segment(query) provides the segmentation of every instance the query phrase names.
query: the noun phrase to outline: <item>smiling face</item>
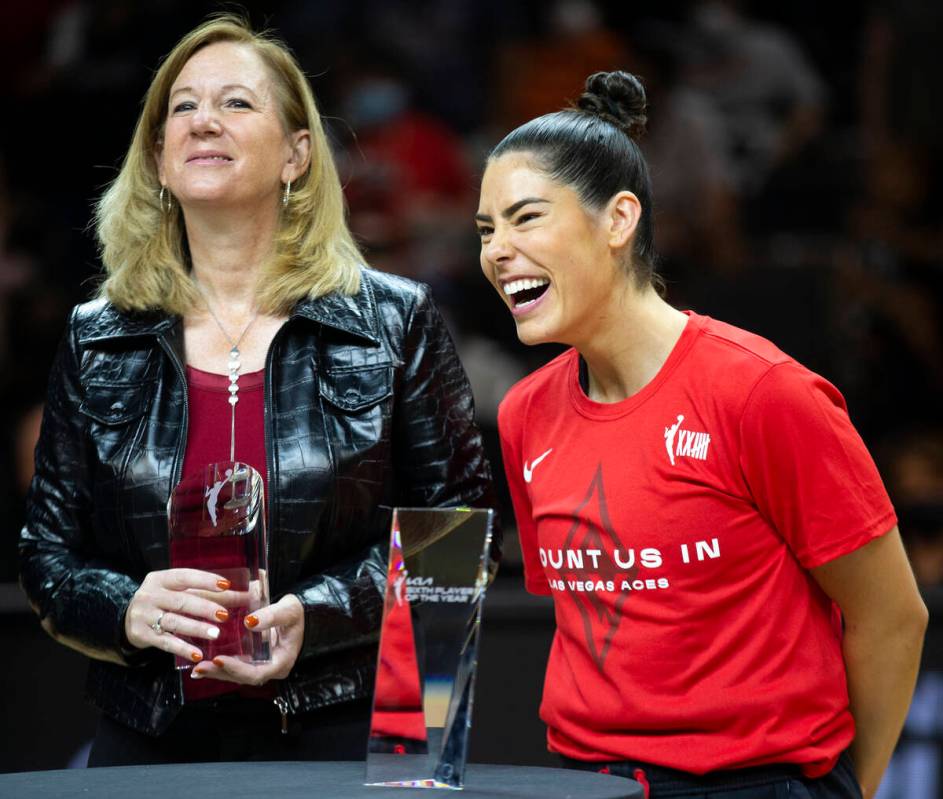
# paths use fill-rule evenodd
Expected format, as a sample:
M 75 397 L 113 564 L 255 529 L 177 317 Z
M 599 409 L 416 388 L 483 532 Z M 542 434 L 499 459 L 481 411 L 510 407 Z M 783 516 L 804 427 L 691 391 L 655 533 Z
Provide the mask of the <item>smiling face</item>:
M 281 119 L 271 76 L 258 54 L 249 46 L 231 42 L 218 42 L 199 50 L 184 66 L 171 87 L 162 142 L 157 154 L 159 178 L 185 210 L 202 205 L 276 209 L 283 183 L 296 178 L 306 167 L 308 131 L 286 133 Z
M 621 292 L 631 280 L 616 259 L 613 245 L 624 241 L 624 235 L 613 235 L 619 220 L 608 206 L 596 213 L 585 208 L 574 190 L 553 180 L 539 169 L 532 155 L 513 151 L 489 162 L 483 177 L 477 222 L 481 243 L 481 269 L 512 312 L 520 340 L 526 344 L 554 342 L 579 347 L 612 320 Z

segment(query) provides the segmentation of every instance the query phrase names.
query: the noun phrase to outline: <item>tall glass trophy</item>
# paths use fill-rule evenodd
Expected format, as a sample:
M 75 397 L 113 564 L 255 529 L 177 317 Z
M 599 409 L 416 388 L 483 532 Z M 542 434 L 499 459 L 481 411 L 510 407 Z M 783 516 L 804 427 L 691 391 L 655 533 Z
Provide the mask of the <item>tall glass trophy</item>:
M 207 593 L 207 597 L 225 606 L 229 613 L 228 621 L 218 625 L 221 635 L 215 640 L 208 639 L 190 640 L 201 649 L 207 661 L 218 655 L 234 656 L 249 662 L 268 662 L 271 658 L 270 633 L 259 633 L 245 628 L 245 616 L 269 604 L 263 479 L 255 469 L 243 463 L 231 461 L 207 465 L 203 470 L 182 480 L 172 492 L 168 506 L 171 568 L 187 567 L 216 573 L 231 583 L 227 591 Z M 177 656 L 177 669 L 189 669 L 194 665 L 190 660 Z
M 390 552 L 373 708 L 366 766 L 366 785 L 462 789 L 470 728 L 482 606 L 487 584 L 493 511 L 485 509 L 422 509 L 396 508 L 393 515 Z

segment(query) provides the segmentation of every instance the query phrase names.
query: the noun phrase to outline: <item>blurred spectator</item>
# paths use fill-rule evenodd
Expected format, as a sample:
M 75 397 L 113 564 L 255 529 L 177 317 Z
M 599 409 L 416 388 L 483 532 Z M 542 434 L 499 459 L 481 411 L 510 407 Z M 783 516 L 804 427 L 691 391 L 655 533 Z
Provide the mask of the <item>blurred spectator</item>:
M 916 144 L 921 150 L 930 152 L 937 159 L 943 156 L 943 120 L 939 114 L 943 102 L 943 84 L 938 80 L 941 48 L 943 44 L 943 5 L 935 0 L 872 0 L 866 22 L 858 78 L 858 90 L 862 112 L 862 126 L 867 146 L 878 145 L 890 139 L 901 139 Z
M 620 36 L 605 27 L 602 13 L 598 5 L 590 0 L 552 0 L 538 18 L 547 21 L 548 29 L 544 34 L 521 41 L 508 41 L 499 48 L 492 84 L 496 126 L 503 133 L 527 120 L 562 107 L 568 101 L 573 101 L 581 94 L 586 76 L 596 71 L 628 68 L 628 52 Z
M 636 69 L 643 79 L 651 110 L 648 130 L 642 144 L 657 191 L 655 201 L 657 252 L 666 261 L 665 270 L 672 281 L 682 279 L 685 272 L 697 271 L 734 272 L 743 264 L 744 256 L 735 175 L 724 122 L 711 97 L 683 83 L 681 65 L 686 58 L 684 50 L 688 40 L 677 26 L 649 20 L 638 26 L 632 38 Z
M 924 150 L 887 140 L 863 166 L 863 192 L 850 211 L 846 227 L 847 238 L 839 245 L 836 264 L 835 328 L 836 366 L 849 394 L 868 416 L 864 427 L 877 428 L 894 419 L 905 396 L 910 418 L 929 420 L 937 416 L 943 395 L 943 331 L 940 320 L 943 283 L 943 206 L 933 178 L 934 170 Z
M 700 58 L 688 74 L 692 85 L 708 93 L 714 100 L 724 119 L 738 187 L 746 195 L 759 194 L 772 172 L 796 156 L 823 127 L 825 102 L 825 86 L 795 38 L 785 29 L 750 18 L 743 9 L 748 3 L 732 0 L 714 0 L 695 5 L 692 17 L 693 30 L 701 37 Z
M 354 137 L 340 160 L 352 231 L 365 248 L 373 266 L 434 284 L 446 280 L 452 270 L 467 265 L 471 257 L 467 247 L 475 199 L 472 173 L 466 161 L 463 140 L 438 119 L 413 107 L 409 86 L 391 60 L 381 62 L 376 57 L 357 59 L 355 72 L 346 80 L 341 114 L 353 130 Z
M 409 84 L 414 103 L 443 121 L 450 129 L 464 133 L 472 132 L 479 124 L 483 105 L 491 101 L 489 87 L 480 77 L 487 72 L 492 46 L 500 37 L 506 19 L 515 15 L 514 4 L 493 0 L 446 2 L 440 0 L 357 0 L 356 27 L 350 34 L 361 41 L 364 52 L 386 52 L 395 56 L 402 69 L 402 76 Z
M 0 68 L 4 77 L 3 93 L 8 95 L 21 96 L 32 91 L 37 82 L 37 77 L 43 74 L 43 57 L 48 34 L 53 21 L 63 7 L 75 4 L 65 0 L 36 0 L 28 3 L 5 3 L 0 6 Z

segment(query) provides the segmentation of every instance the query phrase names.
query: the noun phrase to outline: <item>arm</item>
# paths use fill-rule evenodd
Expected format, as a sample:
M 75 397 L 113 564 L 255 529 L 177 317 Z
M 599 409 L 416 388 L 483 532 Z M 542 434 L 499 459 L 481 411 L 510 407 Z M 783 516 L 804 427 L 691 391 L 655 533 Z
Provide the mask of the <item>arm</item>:
M 851 711 L 857 727 L 851 752 L 864 799 L 874 796 L 899 736 L 911 699 L 917 675 L 928 613 L 919 593 L 898 532 L 895 526 L 891 531 L 849 554 L 813 569 L 811 573 L 821 587 L 840 606 L 845 622 L 843 651 L 847 674 Z
M 394 482 L 394 504 L 415 507 L 494 506 L 490 469 L 484 454 L 480 433 L 475 423 L 472 392 L 447 329 L 426 288 L 421 286 L 405 323 L 401 350 L 404 363 L 395 380 L 392 416 L 392 471 Z M 377 638 L 387 574 L 389 513 L 375 512 L 375 523 L 378 527 L 377 543 L 359 557 L 292 590 L 305 608 L 305 633 L 300 658 L 359 645 Z M 495 525 L 491 560 L 500 558 L 500 527 Z
M 840 608 L 846 623 L 842 654 L 856 736 L 852 744 L 858 777 L 867 798 L 873 795 L 900 731 L 914 685 L 926 615 L 897 532 L 896 517 L 877 470 L 865 446 L 849 420 L 843 398 L 834 386 L 795 363 L 785 362 L 770 369 L 755 387 L 743 416 L 741 462 L 752 496 L 801 564 Z
M 403 349 L 405 364 L 397 391 L 393 423 L 393 441 L 398 502 L 421 507 L 452 507 L 461 505 L 495 507 L 490 467 L 484 453 L 481 436 L 474 419 L 474 404 L 472 391 L 445 324 L 425 287 L 421 287 L 407 324 Z M 496 540 L 492 555 L 500 558 L 500 540 Z
M 192 570 L 170 570 L 148 573 L 141 584 L 102 556 L 95 542 L 93 514 L 95 453 L 89 442 L 88 417 L 81 410 L 83 401 L 88 401 L 79 378 L 81 360 L 74 314 L 53 365 L 36 455 L 36 466 L 28 500 L 27 520 L 20 538 L 20 580 L 45 630 L 58 641 L 90 657 L 125 665 L 150 663 L 160 649 L 187 657 L 203 656 L 199 649 L 177 637 L 176 633 L 206 638 L 207 624 L 186 617 L 202 617 L 214 622 L 214 613 L 224 606 L 191 593 L 190 588 L 217 592 L 219 576 Z M 165 631 L 159 635 L 151 625 L 161 617 Z
M 20 538 L 20 581 L 46 632 L 58 641 L 93 658 L 125 664 L 128 651 L 122 635 L 122 620 L 127 606 L 138 586 L 135 580 L 95 558 L 91 532 L 91 469 L 86 443 L 86 418 L 80 411 L 79 359 L 74 314 L 53 365 L 35 459 L 35 471 L 28 498 L 27 519 Z

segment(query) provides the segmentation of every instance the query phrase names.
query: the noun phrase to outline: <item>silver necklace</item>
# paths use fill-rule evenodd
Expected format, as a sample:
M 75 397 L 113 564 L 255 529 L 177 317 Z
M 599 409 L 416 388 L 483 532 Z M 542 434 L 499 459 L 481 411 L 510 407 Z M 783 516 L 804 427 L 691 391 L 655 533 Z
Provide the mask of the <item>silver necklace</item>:
M 241 365 L 241 355 L 239 347 L 252 325 L 259 316 L 258 309 L 241 332 L 238 338 L 234 341 L 230 336 L 214 311 L 201 287 L 197 284 L 198 289 L 211 316 L 226 340 L 231 346 L 228 363 L 228 376 L 230 383 L 228 390 L 230 395 L 228 401 L 231 407 L 231 436 L 230 461 L 235 461 L 235 409 L 238 402 L 239 380 Z

